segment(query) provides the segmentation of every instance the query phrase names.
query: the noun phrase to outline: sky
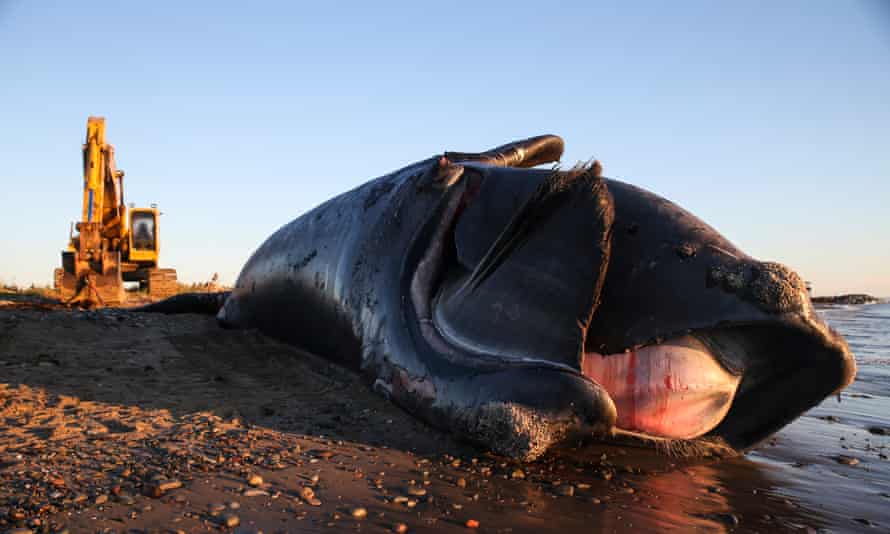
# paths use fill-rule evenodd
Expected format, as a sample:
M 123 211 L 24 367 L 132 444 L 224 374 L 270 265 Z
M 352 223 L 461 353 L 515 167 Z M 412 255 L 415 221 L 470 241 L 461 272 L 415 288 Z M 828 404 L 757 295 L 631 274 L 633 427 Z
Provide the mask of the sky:
M 108 140 L 115 145 L 118 168 L 124 169 L 127 201 L 161 207 L 162 266 L 175 267 L 184 281 L 207 281 L 215 271 L 230 284 L 251 252 L 278 227 L 325 200 L 370 179 L 445 150 L 480 151 L 516 139 L 552 132 L 566 139 L 565 165 L 596 157 L 602 161 L 606 175 L 628 181 L 673 200 L 713 226 L 752 257 L 786 263 L 813 283 L 816 295 L 859 291 L 890 297 L 890 2 L 817 0 L 722 2 L 416 2 L 91 2 L 0 0 L 0 282 L 50 284 L 70 227 L 81 211 L 81 149 L 88 115 L 106 116 Z

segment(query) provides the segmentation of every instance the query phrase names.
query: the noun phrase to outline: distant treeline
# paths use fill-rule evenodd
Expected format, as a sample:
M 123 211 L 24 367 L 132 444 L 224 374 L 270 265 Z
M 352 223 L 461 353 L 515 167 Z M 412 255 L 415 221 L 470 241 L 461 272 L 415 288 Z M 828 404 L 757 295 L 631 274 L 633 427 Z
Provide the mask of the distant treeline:
M 846 294 L 844 295 L 812 297 L 811 301 L 815 304 L 839 304 L 856 305 L 877 303 L 883 300 L 867 294 Z

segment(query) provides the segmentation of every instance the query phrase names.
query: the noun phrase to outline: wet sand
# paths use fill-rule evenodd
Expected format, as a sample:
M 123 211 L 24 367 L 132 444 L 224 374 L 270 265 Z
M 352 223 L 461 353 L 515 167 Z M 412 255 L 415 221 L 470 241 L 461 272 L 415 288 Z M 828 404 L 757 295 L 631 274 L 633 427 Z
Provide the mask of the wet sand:
M 876 409 L 887 417 L 886 398 L 852 389 L 839 406 L 831 399 L 746 457 L 683 460 L 640 449 L 587 445 L 523 466 L 492 456 L 421 424 L 370 391 L 355 374 L 255 332 L 221 330 L 211 317 L 146 315 L 117 310 L 90 312 L 60 310 L 0 295 L 0 418 L 0 532 L 178 532 L 304 532 L 468 531 L 468 520 L 480 532 L 637 532 L 646 531 L 759 532 L 884 531 L 890 528 L 890 436 L 869 433 Z

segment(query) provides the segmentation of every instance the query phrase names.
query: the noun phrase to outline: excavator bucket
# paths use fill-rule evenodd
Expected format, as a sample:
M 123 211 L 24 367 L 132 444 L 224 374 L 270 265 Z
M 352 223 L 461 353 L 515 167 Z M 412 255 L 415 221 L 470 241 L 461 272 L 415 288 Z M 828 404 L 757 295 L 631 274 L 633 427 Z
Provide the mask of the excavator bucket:
M 127 300 L 122 279 L 120 253 L 115 251 L 108 251 L 103 254 L 101 263 L 94 265 L 89 262 L 75 262 L 73 257 L 67 262 L 63 252 L 63 268 L 57 269 L 54 274 L 56 288 L 59 289 L 61 301 L 70 306 L 90 308 L 119 305 Z M 72 273 L 68 271 L 66 263 L 75 265 Z

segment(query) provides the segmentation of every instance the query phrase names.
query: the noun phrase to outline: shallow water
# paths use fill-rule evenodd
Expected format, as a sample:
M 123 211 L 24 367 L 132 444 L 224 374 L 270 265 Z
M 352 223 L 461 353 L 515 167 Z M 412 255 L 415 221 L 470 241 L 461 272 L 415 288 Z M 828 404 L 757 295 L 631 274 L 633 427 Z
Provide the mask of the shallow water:
M 769 467 L 780 479 L 775 491 L 793 498 L 803 509 L 808 509 L 832 531 L 890 531 L 890 435 L 890 383 L 890 303 L 859 306 L 835 306 L 819 308 L 828 323 L 845 336 L 857 360 L 858 372 L 855 382 L 842 393 L 840 399 L 830 398 L 781 431 L 772 443 L 748 455 L 753 462 Z M 858 460 L 857 465 L 848 465 L 841 455 Z

